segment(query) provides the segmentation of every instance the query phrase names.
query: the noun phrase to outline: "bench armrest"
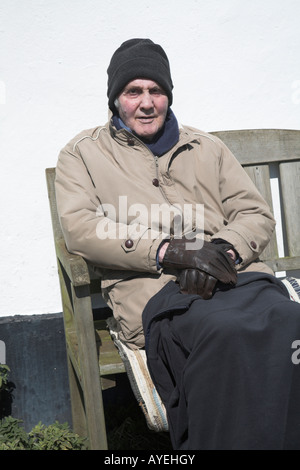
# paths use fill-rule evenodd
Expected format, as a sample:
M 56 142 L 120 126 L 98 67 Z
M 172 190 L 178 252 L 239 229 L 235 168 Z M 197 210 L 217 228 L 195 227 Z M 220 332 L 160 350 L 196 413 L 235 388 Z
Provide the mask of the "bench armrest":
M 63 239 L 55 240 L 55 245 L 57 257 L 61 265 L 68 276 L 73 286 L 81 286 L 90 284 L 90 276 L 88 266 L 86 262 L 80 255 L 76 255 L 69 252 L 66 247 L 65 243 Z

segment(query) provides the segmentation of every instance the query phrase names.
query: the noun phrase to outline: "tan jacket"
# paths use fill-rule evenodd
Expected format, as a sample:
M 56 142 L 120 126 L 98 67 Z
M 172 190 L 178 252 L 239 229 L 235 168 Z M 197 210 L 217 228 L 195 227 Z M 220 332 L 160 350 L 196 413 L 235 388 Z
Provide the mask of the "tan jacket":
M 168 152 L 159 158 L 155 157 L 139 139 L 123 129 L 118 131 L 108 123 L 104 126 L 82 132 L 66 145 L 59 155 L 56 174 L 56 189 L 58 208 L 62 228 L 69 251 L 81 255 L 93 265 L 102 278 L 101 283 L 104 297 L 113 310 L 122 330 L 121 336 L 132 347 L 142 347 L 144 343 L 141 315 L 148 300 L 171 279 L 176 279 L 176 273 L 166 273 L 157 267 L 157 251 L 162 240 L 177 233 L 183 222 L 185 233 L 203 228 L 205 239 L 222 238 L 233 244 L 243 261 L 237 266 L 238 271 L 249 270 L 270 272 L 269 268 L 257 259 L 266 246 L 274 229 L 275 223 L 268 206 L 229 149 L 216 137 L 190 127 L 181 127 L 179 142 Z M 201 208 L 204 204 L 204 219 L 201 218 Z

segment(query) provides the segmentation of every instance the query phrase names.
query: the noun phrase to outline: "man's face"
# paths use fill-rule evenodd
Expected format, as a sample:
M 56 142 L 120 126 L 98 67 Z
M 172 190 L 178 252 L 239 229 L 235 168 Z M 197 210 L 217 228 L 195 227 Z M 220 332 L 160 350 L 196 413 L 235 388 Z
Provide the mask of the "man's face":
M 162 87 L 152 80 L 144 79 L 135 79 L 127 84 L 121 93 L 118 98 L 119 105 L 118 109 L 120 117 L 126 126 L 128 127 L 143 139 L 151 140 L 162 127 L 165 120 L 168 108 L 168 98 Z

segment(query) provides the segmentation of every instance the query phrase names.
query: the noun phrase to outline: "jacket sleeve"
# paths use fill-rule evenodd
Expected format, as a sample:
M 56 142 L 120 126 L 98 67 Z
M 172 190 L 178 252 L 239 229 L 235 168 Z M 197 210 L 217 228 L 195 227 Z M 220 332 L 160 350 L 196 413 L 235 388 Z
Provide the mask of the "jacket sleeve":
M 219 185 L 223 208 L 227 221 L 223 228 L 213 235 L 213 239 L 221 238 L 231 243 L 239 254 L 242 260 L 237 268 L 242 268 L 258 258 L 269 242 L 275 227 L 275 221 L 268 205 L 260 194 L 255 185 L 225 144 L 219 141 L 221 146 L 221 154 L 219 164 Z
M 125 270 L 158 273 L 156 257 L 158 248 L 165 235 L 138 224 L 125 225 L 109 218 L 101 209 L 101 204 L 97 197 L 93 182 L 77 148 L 73 148 L 72 141 L 60 152 L 56 169 L 56 179 L 55 184 L 58 213 L 67 248 L 71 253 L 78 254 L 94 265 L 102 268 L 118 270 Z

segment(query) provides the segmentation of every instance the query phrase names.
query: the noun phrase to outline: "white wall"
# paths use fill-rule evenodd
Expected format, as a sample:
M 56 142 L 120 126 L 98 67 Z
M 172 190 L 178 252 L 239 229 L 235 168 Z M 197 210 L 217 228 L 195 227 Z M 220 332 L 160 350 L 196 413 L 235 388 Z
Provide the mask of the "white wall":
M 41 313 L 60 312 L 61 308 L 44 169 L 56 165 L 58 152 L 70 138 L 83 129 L 105 123 L 107 118 L 106 69 L 112 53 L 124 40 L 134 37 L 149 37 L 164 47 L 170 59 L 175 87 L 173 109 L 180 122 L 198 127 L 206 131 L 248 128 L 300 128 L 300 34 L 299 30 L 300 0 L 112 0 L 0 0 L 0 153 L 1 223 L 0 316 Z

